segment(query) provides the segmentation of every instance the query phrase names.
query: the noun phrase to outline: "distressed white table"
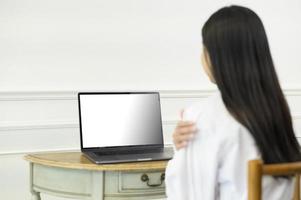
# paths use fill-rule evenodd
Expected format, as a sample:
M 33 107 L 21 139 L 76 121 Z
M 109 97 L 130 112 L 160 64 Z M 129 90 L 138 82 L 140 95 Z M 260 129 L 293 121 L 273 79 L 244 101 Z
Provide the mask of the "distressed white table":
M 67 198 L 87 200 L 120 200 L 131 199 L 135 200 L 158 199 L 165 199 L 165 184 L 164 184 L 166 161 L 137 162 L 132 163 L 95 165 L 79 152 L 70 152 L 68 153 L 55 153 L 33 154 L 25 156 L 25 159 L 30 162 L 30 188 L 32 195 L 32 200 L 41 200 L 40 193 L 48 194 Z

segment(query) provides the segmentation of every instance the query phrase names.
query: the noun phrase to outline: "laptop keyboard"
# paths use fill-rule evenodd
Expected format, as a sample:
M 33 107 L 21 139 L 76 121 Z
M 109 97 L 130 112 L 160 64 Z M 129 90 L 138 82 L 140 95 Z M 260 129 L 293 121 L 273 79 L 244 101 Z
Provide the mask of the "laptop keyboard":
M 95 152 L 95 154 L 100 156 L 103 155 L 118 155 L 133 154 L 137 154 L 152 153 L 163 152 L 163 149 L 137 149 L 133 150 L 129 150 L 115 151 L 98 152 Z

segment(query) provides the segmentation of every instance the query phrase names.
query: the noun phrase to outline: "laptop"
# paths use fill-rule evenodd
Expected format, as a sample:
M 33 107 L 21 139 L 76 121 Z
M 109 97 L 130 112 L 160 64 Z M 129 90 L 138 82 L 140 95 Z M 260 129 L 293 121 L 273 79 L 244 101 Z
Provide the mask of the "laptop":
M 119 163 L 128 162 L 163 160 L 168 160 L 172 158 L 173 154 L 173 149 L 164 147 L 162 126 L 160 102 L 160 97 L 158 92 L 79 92 L 78 96 L 80 131 L 80 136 L 81 150 L 86 157 L 97 164 Z

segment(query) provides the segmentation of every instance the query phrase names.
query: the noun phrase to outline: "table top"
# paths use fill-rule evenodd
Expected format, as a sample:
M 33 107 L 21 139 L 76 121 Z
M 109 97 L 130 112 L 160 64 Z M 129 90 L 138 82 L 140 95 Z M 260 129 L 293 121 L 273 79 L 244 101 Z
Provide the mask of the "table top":
M 45 153 L 29 154 L 24 157 L 29 162 L 48 166 L 64 168 L 75 169 L 93 170 L 106 171 L 122 171 L 143 170 L 165 170 L 168 161 L 157 161 L 135 162 L 128 163 L 112 164 L 95 164 L 88 159 L 80 152 L 56 152 L 54 153 Z

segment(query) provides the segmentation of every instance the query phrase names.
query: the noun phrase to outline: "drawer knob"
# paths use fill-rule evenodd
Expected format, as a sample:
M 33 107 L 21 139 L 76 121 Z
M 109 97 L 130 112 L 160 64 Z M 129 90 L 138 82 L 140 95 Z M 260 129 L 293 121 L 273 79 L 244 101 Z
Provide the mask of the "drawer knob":
M 165 179 L 165 173 L 162 173 L 160 179 L 160 183 L 156 184 L 152 184 L 151 185 L 150 180 L 147 174 L 142 174 L 141 178 L 141 182 L 142 181 L 147 183 L 147 186 L 152 187 L 157 187 L 162 185 Z

